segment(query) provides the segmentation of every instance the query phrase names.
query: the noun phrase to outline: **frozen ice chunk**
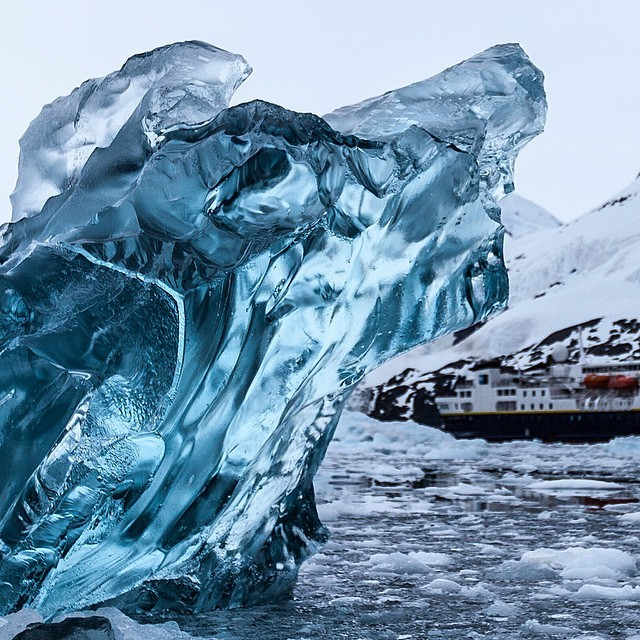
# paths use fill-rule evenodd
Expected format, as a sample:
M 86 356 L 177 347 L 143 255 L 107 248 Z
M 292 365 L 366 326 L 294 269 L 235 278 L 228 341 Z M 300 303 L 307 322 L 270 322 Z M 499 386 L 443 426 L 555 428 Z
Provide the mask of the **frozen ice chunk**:
M 383 97 L 358 108 L 347 124 L 336 114 L 327 120 L 258 101 L 226 108 L 231 92 L 250 70 L 242 58 L 199 43 L 182 43 L 133 58 L 119 72 L 87 84 L 44 110 L 23 139 L 20 177 L 14 200 L 14 220 L 4 231 L 0 253 L 0 452 L 3 466 L 0 515 L 0 613 L 35 606 L 46 616 L 103 603 L 130 609 L 199 611 L 271 600 L 290 593 L 300 565 L 327 537 L 316 511 L 312 483 L 350 392 L 366 372 L 401 352 L 482 319 L 505 306 L 508 291 L 496 197 L 509 188 L 515 153 L 542 128 L 545 106 L 541 75 L 515 44 L 494 48 L 428 81 L 394 93 L 403 108 L 386 110 Z
M 597 480 L 567 479 L 553 480 L 537 481 L 528 485 L 527 489 L 538 491 L 575 491 L 579 492 L 600 491 L 615 491 L 624 489 L 624 485 L 619 483 Z
M 620 516 L 620 520 L 628 524 L 640 524 L 640 512 L 629 512 L 631 513 L 626 513 Z
M 560 549 L 542 548 L 526 552 L 522 556 L 522 563 L 540 565 L 560 569 L 562 578 L 573 580 L 585 580 L 594 578 L 609 579 L 615 579 L 636 574 L 636 559 L 629 554 L 620 550 L 598 547 L 585 548 L 581 547 L 571 547 L 566 549 Z
M 59 98 L 44 108 L 22 136 L 18 182 L 12 196 L 13 220 L 39 213 L 48 198 L 66 191 L 75 186 L 86 163 L 94 151 L 110 147 L 119 135 L 125 140 L 114 145 L 113 164 L 116 172 L 130 172 L 132 168 L 125 165 L 139 160 L 144 144 L 154 145 L 172 126 L 196 125 L 208 121 L 228 106 L 231 96 L 252 70 L 242 57 L 201 42 L 189 42 L 170 45 L 130 58 L 121 69 L 102 78 L 88 80 L 68 96 Z
M 522 628 L 528 635 L 562 637 L 570 636 L 575 637 L 575 634 L 580 633 L 579 628 L 550 624 L 545 624 L 541 623 L 536 619 L 529 619 L 522 626 Z
M 462 591 L 463 587 L 458 583 L 449 579 L 442 578 L 438 578 L 425 585 L 425 590 L 451 594 L 455 593 L 459 593 Z
M 37 624 L 42 622 L 42 616 L 36 611 L 32 609 L 24 609 L 4 617 L 0 617 L 0 638 L 3 640 L 11 640 L 24 630 L 30 625 Z
M 493 193 L 502 195 L 513 191 L 512 172 L 513 150 L 523 145 L 541 130 L 546 116 L 546 109 L 541 72 L 531 64 L 518 44 L 508 44 L 494 47 L 445 71 L 438 76 L 332 112 L 323 117 L 338 131 L 378 140 L 389 140 L 413 125 L 423 128 L 441 140 L 476 154 L 481 166 L 482 180 Z
M 640 600 L 640 586 L 634 586 L 627 584 L 620 587 L 616 587 L 593 584 L 585 584 L 575 593 L 574 598 L 578 600 L 625 600 L 636 601 Z
M 399 574 L 427 574 L 432 572 L 434 567 L 440 567 L 451 563 L 451 558 L 447 554 L 434 552 L 417 551 L 405 553 L 399 552 L 375 554 L 369 558 L 368 564 L 372 565 L 372 572 L 390 573 Z
M 10 640 L 15 637 L 23 640 L 49 638 L 84 638 L 92 640 L 139 640 L 143 637 L 147 640 L 199 640 L 193 636 L 181 631 L 174 621 L 158 624 L 141 624 L 131 619 L 115 608 L 101 608 L 96 611 L 73 613 L 51 622 L 43 622 L 42 617 L 35 611 L 26 609 L 0 619 L 0 640 Z
M 558 573 L 549 566 L 535 562 L 507 560 L 500 564 L 498 567 L 490 569 L 487 573 L 487 577 L 496 580 L 510 582 L 537 582 L 543 580 L 552 580 L 558 578 Z

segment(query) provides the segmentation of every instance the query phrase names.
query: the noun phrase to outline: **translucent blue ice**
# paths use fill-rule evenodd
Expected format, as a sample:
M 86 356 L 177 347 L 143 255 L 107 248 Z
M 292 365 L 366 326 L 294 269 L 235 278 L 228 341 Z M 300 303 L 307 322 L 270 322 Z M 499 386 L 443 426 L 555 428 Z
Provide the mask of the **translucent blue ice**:
M 89 82 L 45 108 L 21 140 L 20 178 L 13 199 L 13 221 L 4 230 L 0 252 L 0 517 L 0 613 L 30 605 L 49 615 L 107 602 L 128 609 L 204 610 L 275 599 L 290 593 L 300 564 L 327 536 L 315 510 L 312 482 L 350 392 L 365 373 L 394 355 L 477 321 L 505 305 L 508 291 L 497 198 L 512 189 L 512 166 L 517 151 L 542 129 L 546 108 L 541 75 L 517 45 L 497 46 L 429 80 L 320 118 L 257 101 L 228 108 L 229 97 L 251 70 L 242 58 L 201 43 L 181 43 L 132 58 L 119 72 Z

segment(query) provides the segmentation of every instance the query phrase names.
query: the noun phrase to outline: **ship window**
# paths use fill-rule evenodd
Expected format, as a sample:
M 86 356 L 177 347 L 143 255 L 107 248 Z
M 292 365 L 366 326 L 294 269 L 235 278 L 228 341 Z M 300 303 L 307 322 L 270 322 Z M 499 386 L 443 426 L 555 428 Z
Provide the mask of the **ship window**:
M 545 390 L 542 390 L 541 393 L 542 396 L 546 395 L 545 394 Z
M 540 403 L 540 409 L 544 409 L 544 404 L 542 403 Z
M 511 389 L 511 395 L 514 396 L 516 395 L 516 391 L 515 389 Z
M 515 401 L 500 401 L 496 403 L 496 411 L 517 411 L 517 405 Z
M 535 405 L 533 403 L 530 405 L 532 411 L 533 409 L 534 411 Z
M 553 403 L 549 403 L 549 409 L 553 409 Z
M 500 389 L 497 390 L 497 395 L 500 396 L 502 396 L 502 390 Z
M 525 405 L 523 404 L 521 404 L 521 410 L 524 410 L 525 409 Z
M 438 406 L 439 410 L 444 411 L 448 411 L 449 409 L 450 408 L 448 403 L 440 403 Z
M 488 374 L 481 374 L 478 379 L 479 384 L 482 385 L 487 385 L 488 383 Z
M 466 403 L 461 403 L 461 408 L 463 412 L 470 412 L 472 409 L 472 404 L 468 402 L 464 402 Z
M 523 396 L 525 397 L 527 396 L 527 392 L 526 389 L 523 393 Z
M 536 392 L 534 389 L 532 392 L 532 396 L 536 396 Z

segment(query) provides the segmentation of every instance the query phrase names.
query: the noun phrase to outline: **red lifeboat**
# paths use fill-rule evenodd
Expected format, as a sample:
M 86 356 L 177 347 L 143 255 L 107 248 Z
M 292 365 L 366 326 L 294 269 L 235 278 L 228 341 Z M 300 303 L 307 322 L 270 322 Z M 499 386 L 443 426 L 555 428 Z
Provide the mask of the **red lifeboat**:
M 606 389 L 610 388 L 611 376 L 591 373 L 586 375 L 583 381 L 584 386 L 588 389 Z
M 637 378 L 631 376 L 619 375 L 615 375 L 617 376 L 612 376 L 609 382 L 609 388 L 617 390 L 637 390 L 639 385 Z

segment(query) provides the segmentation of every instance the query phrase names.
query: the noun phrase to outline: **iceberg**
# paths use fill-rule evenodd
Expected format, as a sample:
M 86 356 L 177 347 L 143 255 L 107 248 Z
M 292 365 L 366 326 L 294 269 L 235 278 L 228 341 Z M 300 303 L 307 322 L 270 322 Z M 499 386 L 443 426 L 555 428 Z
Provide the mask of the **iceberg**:
M 167 609 L 186 612 L 265 602 L 290 595 L 301 563 L 328 537 L 315 508 L 313 482 L 348 396 L 365 373 L 399 353 L 480 320 L 507 304 L 508 282 L 502 255 L 503 230 L 497 200 L 512 189 L 513 162 L 519 149 L 542 130 L 546 111 L 542 74 L 516 44 L 496 46 L 433 78 L 324 116 L 295 113 L 260 100 L 229 107 L 230 96 L 251 71 L 244 59 L 201 42 L 177 43 L 131 58 L 121 70 L 85 84 L 45 108 L 23 136 L 12 222 L 4 227 L 0 247 L 0 487 L 0 615 L 31 607 L 46 617 L 99 605 L 130 611 Z

